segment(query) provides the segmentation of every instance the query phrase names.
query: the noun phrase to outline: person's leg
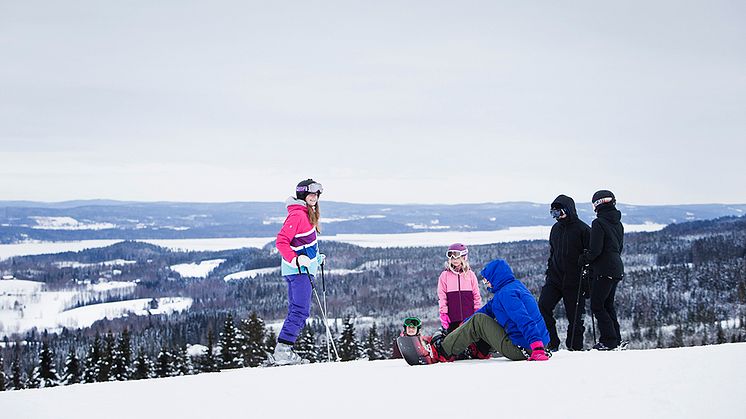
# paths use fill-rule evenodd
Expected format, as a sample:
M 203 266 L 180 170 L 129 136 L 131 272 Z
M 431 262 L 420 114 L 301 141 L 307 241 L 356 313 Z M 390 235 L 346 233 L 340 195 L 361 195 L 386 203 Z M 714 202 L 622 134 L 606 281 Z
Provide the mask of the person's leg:
M 306 320 L 310 314 L 311 297 L 312 289 L 310 279 L 308 275 L 292 275 L 284 277 L 288 284 L 288 313 L 278 337 L 278 342 L 293 345 L 305 324 Z
M 613 347 L 618 346 L 621 342 L 620 326 L 617 318 L 617 314 L 615 308 L 615 296 L 620 280 L 614 279 L 610 280 L 613 284 L 608 297 L 607 298 L 604 303 L 604 307 L 606 312 L 608 313 L 612 323 L 615 338 Z
M 608 277 L 597 277 L 593 283 L 591 298 L 591 309 L 597 320 L 599 335 L 599 342 L 608 348 L 613 348 L 617 346 L 616 333 L 614 326 L 614 322 L 610 314 L 606 308 L 606 301 L 615 285 L 616 281 Z
M 568 328 L 565 342 L 568 349 L 573 350 L 583 350 L 584 332 L 585 331 L 584 322 L 585 308 L 586 304 L 585 299 L 581 294 L 578 300 L 578 288 L 581 284 L 571 284 L 563 289 L 563 300 L 568 322 Z
M 525 360 L 526 356 L 523 351 L 512 343 L 504 329 L 491 317 L 482 313 L 476 313 L 474 315 L 446 337 L 442 342 L 442 346 L 448 355 L 460 354 L 472 343 L 479 341 L 481 339 L 488 343 L 490 347 L 498 351 L 505 357 L 512 360 Z
M 557 350 L 560 343 L 556 327 L 556 321 L 553 314 L 554 309 L 562 297 L 563 297 L 561 289 L 557 287 L 550 281 L 546 281 L 545 285 L 542 288 L 539 299 L 538 304 L 540 311 L 549 332 L 550 339 L 548 347 L 551 350 Z

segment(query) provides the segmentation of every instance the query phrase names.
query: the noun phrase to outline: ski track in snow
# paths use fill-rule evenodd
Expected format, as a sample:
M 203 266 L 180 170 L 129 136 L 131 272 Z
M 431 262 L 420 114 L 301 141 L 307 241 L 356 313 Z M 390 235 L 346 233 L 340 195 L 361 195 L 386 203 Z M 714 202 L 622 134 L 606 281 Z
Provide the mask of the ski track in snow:
M 44 389 L 0 392 L 0 404 L 4 418 L 65 419 L 127 419 L 144 417 L 191 418 L 249 418 L 272 417 L 335 418 L 405 418 L 426 417 L 449 418 L 478 417 L 513 418 L 532 417 L 629 419 L 634 418 L 744 418 L 742 391 L 746 384 L 746 343 L 698 347 L 614 352 L 558 352 L 547 362 L 508 361 L 502 358 L 411 367 L 402 360 L 366 361 L 267 368 L 249 368 L 183 377 L 76 385 Z M 449 386 L 455 386 L 468 397 L 446 398 Z

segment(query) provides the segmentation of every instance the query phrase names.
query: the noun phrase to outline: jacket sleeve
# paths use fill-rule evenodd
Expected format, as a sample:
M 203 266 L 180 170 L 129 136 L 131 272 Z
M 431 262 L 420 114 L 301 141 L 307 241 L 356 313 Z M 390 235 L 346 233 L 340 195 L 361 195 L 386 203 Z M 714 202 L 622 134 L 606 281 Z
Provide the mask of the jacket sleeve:
M 281 229 L 276 238 L 276 247 L 284 260 L 289 263 L 297 255 L 290 246 L 290 243 L 297 233 L 299 221 L 298 217 L 290 214 L 286 219 Z
M 475 314 L 478 313 L 486 314 L 494 319 L 495 318 L 493 309 L 492 308 L 492 303 L 494 302 L 494 298 L 483 305 L 480 309 L 475 312 Z M 464 320 L 465 323 L 468 318 Z M 472 316 L 468 317 L 471 318 Z
M 536 322 L 530 316 L 520 293 L 516 291 L 509 292 L 501 300 L 508 316 L 517 325 L 523 336 L 529 343 L 542 340 L 542 335 L 540 329 L 536 326 Z M 534 297 L 529 295 L 528 298 L 532 298 Z
M 482 305 L 481 296 L 478 281 L 473 271 L 470 271 L 471 275 L 470 276 L 472 288 L 474 304 L 474 310 L 476 311 L 480 309 Z
M 446 282 L 447 272 L 443 271 L 439 277 L 438 282 L 437 293 L 438 295 L 439 313 L 447 313 L 448 311 L 446 291 L 447 293 L 447 286 Z
M 603 251 L 604 239 L 605 234 L 602 224 L 597 220 L 593 220 L 590 235 L 589 252 L 587 253 L 587 257 L 586 261 L 589 263 L 596 259 Z

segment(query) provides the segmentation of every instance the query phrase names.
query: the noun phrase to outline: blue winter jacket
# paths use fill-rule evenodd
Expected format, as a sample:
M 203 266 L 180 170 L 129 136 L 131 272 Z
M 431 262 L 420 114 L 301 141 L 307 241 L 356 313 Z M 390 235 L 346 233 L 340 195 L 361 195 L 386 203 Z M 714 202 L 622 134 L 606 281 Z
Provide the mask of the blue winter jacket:
M 496 259 L 487 264 L 481 272 L 482 276 L 488 280 L 492 287 L 490 291 L 496 295 L 478 311 L 492 317 L 504 328 L 513 344 L 525 348 L 529 348 L 531 343 L 541 340 L 545 346 L 549 343 L 549 334 L 534 297 L 522 283 L 515 278 L 512 270 L 506 261 L 501 259 Z

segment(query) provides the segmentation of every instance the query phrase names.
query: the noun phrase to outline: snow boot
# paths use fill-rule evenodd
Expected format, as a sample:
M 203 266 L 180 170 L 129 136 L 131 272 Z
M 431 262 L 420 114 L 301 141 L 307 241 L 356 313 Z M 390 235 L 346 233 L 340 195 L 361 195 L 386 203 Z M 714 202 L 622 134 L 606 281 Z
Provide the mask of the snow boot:
M 437 362 L 450 362 L 455 361 L 456 357 L 452 355 L 448 355 L 442 346 L 442 342 L 445 338 L 445 335 L 441 333 L 437 333 L 433 335 L 430 343 L 430 347 L 432 355 L 433 360 Z
M 273 354 L 274 364 L 277 365 L 286 365 L 305 364 L 310 362 L 302 358 L 294 351 L 292 346 L 282 343 L 277 343 Z

